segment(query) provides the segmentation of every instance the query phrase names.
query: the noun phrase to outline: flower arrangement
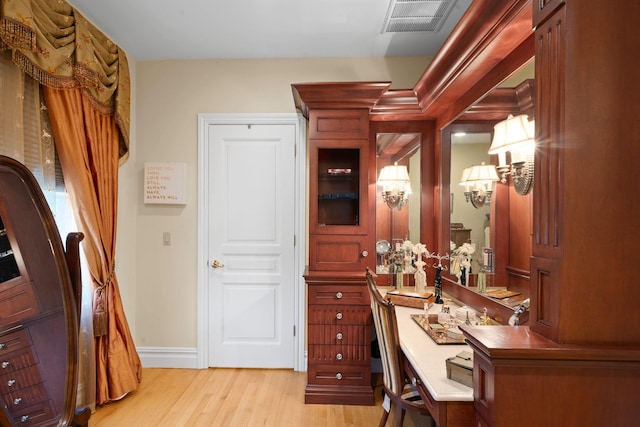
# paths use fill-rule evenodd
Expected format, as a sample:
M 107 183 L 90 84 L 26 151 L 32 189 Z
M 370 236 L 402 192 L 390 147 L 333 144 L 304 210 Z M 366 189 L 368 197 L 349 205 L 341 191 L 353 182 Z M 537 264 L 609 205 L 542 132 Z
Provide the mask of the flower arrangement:
M 450 265 L 450 270 L 451 274 L 456 275 L 462 285 L 466 285 L 467 274 L 470 273 L 473 259 L 473 255 L 475 251 L 475 245 L 470 243 L 464 243 L 458 247 L 455 247 L 455 243 L 451 242 L 451 249 L 452 251 Z

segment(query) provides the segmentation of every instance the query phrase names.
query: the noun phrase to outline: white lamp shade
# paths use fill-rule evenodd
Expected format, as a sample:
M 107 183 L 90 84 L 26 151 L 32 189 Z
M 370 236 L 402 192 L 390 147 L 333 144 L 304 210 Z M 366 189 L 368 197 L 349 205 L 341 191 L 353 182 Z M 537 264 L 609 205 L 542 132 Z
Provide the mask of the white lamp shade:
M 388 191 L 395 192 L 404 191 L 405 195 L 411 194 L 410 178 L 409 176 L 407 167 L 403 165 L 398 165 L 396 164 L 383 167 L 380 172 L 377 183 L 378 185 L 382 186 L 383 191 Z
M 467 192 L 470 188 L 477 189 L 483 188 L 486 189 L 491 188 L 492 182 L 499 180 L 495 166 L 490 164 L 486 165 L 484 162 L 480 165 L 475 165 L 468 168 L 464 169 L 461 178 L 460 185 L 466 186 Z
M 498 123 L 494 127 L 494 134 L 491 146 L 488 152 L 490 154 L 500 154 L 501 166 L 504 158 L 503 154 L 508 151 L 512 152 L 512 163 L 514 154 L 518 157 L 525 156 L 533 153 L 535 148 L 534 135 L 535 123 L 533 120 L 529 121 L 526 113 L 515 117 L 509 114 L 508 118 Z

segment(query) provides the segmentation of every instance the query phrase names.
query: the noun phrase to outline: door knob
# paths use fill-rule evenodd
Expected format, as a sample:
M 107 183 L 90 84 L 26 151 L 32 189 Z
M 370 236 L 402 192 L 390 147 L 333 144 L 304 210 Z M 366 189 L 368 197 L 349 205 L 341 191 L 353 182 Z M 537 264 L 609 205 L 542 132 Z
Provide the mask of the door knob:
M 224 264 L 221 264 L 218 260 L 214 260 L 211 265 L 214 268 L 224 268 Z

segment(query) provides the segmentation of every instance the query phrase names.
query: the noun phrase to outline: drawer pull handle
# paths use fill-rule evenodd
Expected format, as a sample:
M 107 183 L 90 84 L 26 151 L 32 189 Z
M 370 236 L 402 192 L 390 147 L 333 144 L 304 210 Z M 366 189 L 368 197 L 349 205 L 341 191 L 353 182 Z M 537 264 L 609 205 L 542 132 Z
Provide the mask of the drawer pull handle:
M 420 380 L 414 377 L 412 377 L 411 382 L 413 386 L 421 385 L 422 384 Z
M 341 373 L 337 373 L 336 375 L 336 379 L 339 380 L 340 380 L 344 377 L 343 376 Z
M 342 292 L 337 292 L 336 294 L 336 298 L 338 299 L 342 299 L 343 295 Z
M 342 360 L 343 356 L 341 353 L 337 353 L 336 358 L 338 360 Z
M 343 318 L 343 314 L 340 312 L 339 311 L 336 315 L 336 317 L 339 321 L 340 320 Z
M 8 387 L 12 387 L 14 384 L 15 386 L 16 380 L 12 379 L 7 381 L 7 385 Z
M 6 369 L 8 366 L 9 368 L 10 362 L 7 361 L 3 361 L 1 365 L 3 369 Z
M 368 251 L 364 250 L 361 254 L 363 258 L 366 258 L 368 255 Z
M 343 335 L 342 333 L 338 333 L 336 336 L 336 337 L 338 340 L 342 340 L 343 339 Z
M 22 398 L 16 398 L 13 400 L 13 404 L 15 405 L 18 405 L 22 403 Z
M 0 343 L 0 350 L 4 349 L 6 348 L 6 344 L 4 343 Z
M 29 420 L 29 415 L 23 415 L 21 418 L 21 422 L 25 422 Z

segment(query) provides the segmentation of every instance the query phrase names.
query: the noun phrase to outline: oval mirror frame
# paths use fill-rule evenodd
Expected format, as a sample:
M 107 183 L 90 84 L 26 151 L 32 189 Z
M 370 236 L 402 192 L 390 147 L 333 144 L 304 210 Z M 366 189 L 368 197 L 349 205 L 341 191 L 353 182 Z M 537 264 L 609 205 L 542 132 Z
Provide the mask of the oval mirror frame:
M 78 336 L 76 296 L 78 289 L 72 281 L 79 278 L 78 245 L 83 236 L 79 233 L 72 233 L 67 241 L 68 246 L 65 252 L 55 221 L 44 196 L 31 172 L 24 165 L 11 158 L 0 155 L 0 212 L 12 252 L 20 274 L 0 283 L 3 290 L 19 289 L 26 297 L 21 301 L 4 304 L 3 312 L 0 316 L 0 338 L 26 337 L 27 346 L 20 350 L 31 354 L 36 363 L 25 368 L 30 376 L 38 376 L 42 380 L 37 393 L 43 400 L 32 401 L 33 406 L 37 406 L 38 425 L 49 426 L 70 426 L 74 420 L 77 383 L 78 355 Z M 25 415 L 5 401 L 6 396 L 0 396 L 3 408 L 0 412 L 0 425 L 17 425 Z

